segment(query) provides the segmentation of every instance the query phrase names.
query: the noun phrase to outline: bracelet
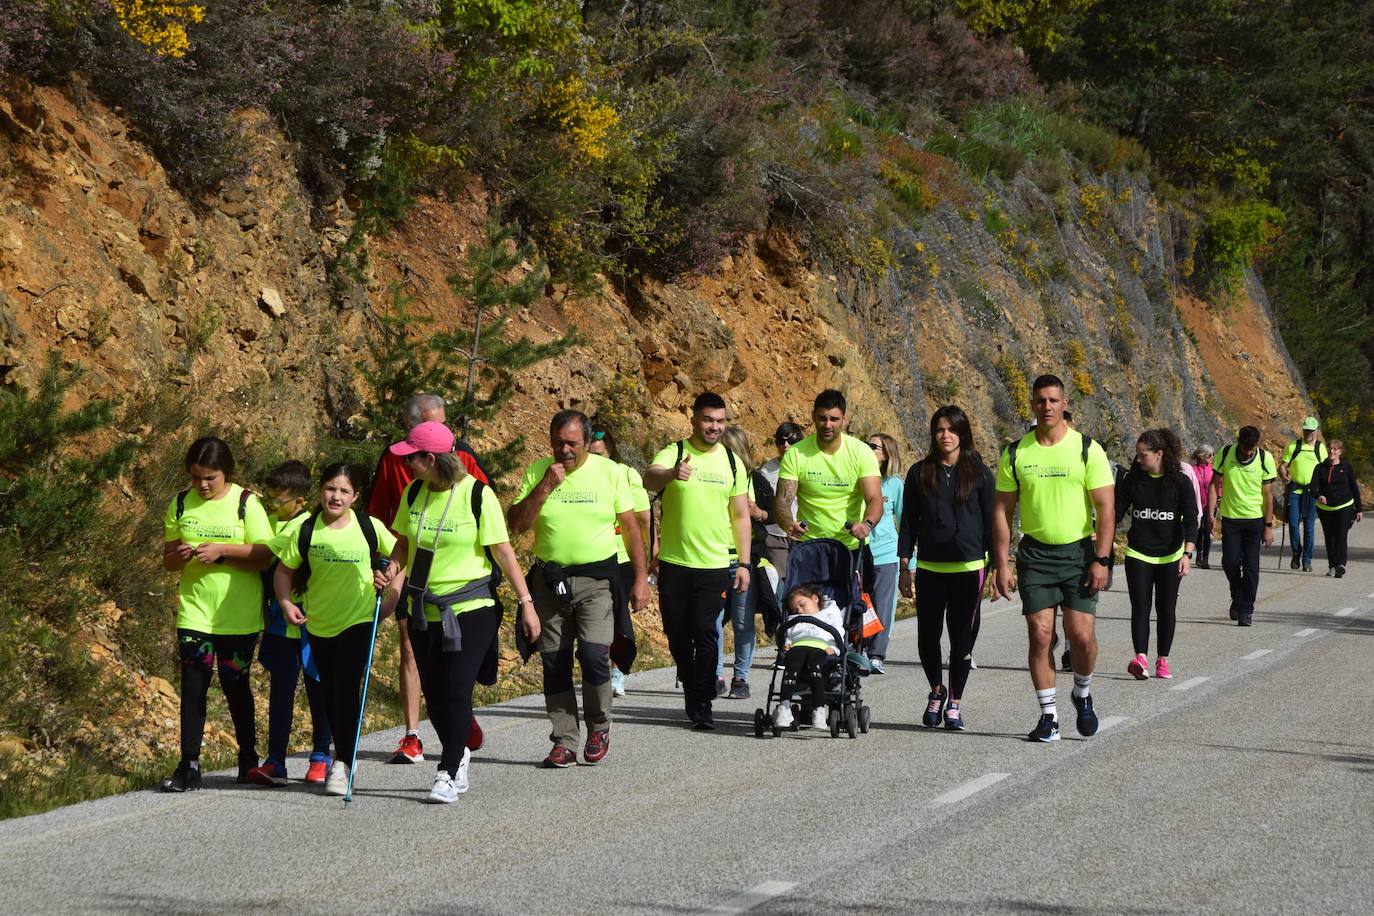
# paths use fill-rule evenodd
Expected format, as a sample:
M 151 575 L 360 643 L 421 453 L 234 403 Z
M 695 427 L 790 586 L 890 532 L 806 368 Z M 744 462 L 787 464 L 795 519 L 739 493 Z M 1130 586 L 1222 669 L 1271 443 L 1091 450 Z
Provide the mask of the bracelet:
M 527 594 L 526 595 L 518 596 L 518 603 L 522 604 L 527 603 L 533 604 L 531 595 Z

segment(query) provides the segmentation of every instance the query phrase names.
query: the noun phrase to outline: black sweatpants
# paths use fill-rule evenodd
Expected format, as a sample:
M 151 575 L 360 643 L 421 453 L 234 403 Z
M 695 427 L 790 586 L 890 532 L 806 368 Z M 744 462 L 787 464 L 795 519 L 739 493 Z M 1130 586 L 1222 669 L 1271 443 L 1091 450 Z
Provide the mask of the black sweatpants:
M 659 576 L 659 592 L 664 631 L 677 668 L 677 678 L 683 685 L 685 698 L 689 708 L 710 707 L 715 695 L 715 672 L 719 647 L 716 621 L 724 610 L 726 593 L 730 585 L 729 568 L 698 570 L 660 561 Z
M 456 652 L 443 652 L 442 626 L 432 621 L 424 631 L 410 630 L 410 638 L 431 723 L 441 741 L 441 756 L 438 768 L 455 776 L 462 759 L 471 724 L 473 691 L 479 671 L 497 631 L 499 620 L 494 608 L 484 608 L 456 614 L 461 637 L 461 649 Z
M 949 696 L 954 699 L 961 699 L 970 671 L 970 658 L 976 636 L 982 589 L 986 570 L 954 573 L 935 572 L 918 568 L 915 575 L 918 635 L 918 654 L 931 689 L 941 684 L 941 637 L 947 620 L 950 637 Z
M 825 649 L 812 646 L 794 646 L 786 652 L 784 659 L 784 670 L 779 695 L 779 702 L 788 702 L 802 681 L 811 687 L 813 708 L 823 708 L 827 706 L 825 685 L 822 667 L 831 656 Z
M 238 635 L 216 635 L 178 628 L 177 633 L 181 675 L 180 723 L 181 727 L 181 756 L 184 761 L 199 761 L 204 734 L 208 692 L 216 667 L 234 727 L 240 765 L 257 766 L 255 711 L 249 676 L 257 637 L 257 633 Z
M 327 716 L 333 736 L 336 754 L 335 759 L 351 763 L 354 759 L 355 748 L 362 711 L 361 688 L 369 660 L 373 624 L 371 620 L 350 626 L 332 638 L 310 634 L 309 640 L 320 682 Z
M 1348 532 L 1353 522 L 1353 505 L 1342 509 L 1326 510 L 1319 507 L 1317 515 L 1322 527 L 1328 566 L 1330 568 L 1347 565 L 1348 555 Z
M 1176 606 L 1181 581 L 1178 562 L 1155 564 L 1127 556 L 1124 563 L 1131 606 L 1131 631 L 1134 651 L 1138 654 L 1148 654 L 1150 617 L 1152 598 L 1157 618 L 1157 656 L 1169 657 L 1176 626 Z
M 1222 565 L 1230 587 L 1231 602 L 1238 617 L 1252 617 L 1257 594 L 1260 565 L 1260 554 L 1265 523 L 1263 519 L 1233 519 L 1222 517 Z

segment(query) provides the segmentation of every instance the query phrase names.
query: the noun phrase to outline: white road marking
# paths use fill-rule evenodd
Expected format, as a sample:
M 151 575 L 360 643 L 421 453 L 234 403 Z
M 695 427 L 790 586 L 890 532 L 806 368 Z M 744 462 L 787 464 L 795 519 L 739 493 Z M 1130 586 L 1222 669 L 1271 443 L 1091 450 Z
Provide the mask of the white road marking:
M 940 806 L 956 803 L 1008 777 L 1008 773 L 991 772 L 971 780 L 932 800 L 931 805 Z
M 1366 596 L 1366 597 L 1370 598 L 1374 598 L 1374 592 L 1371 593 Z
M 713 914 L 735 914 L 744 913 L 776 897 L 786 893 L 796 887 L 796 882 L 774 881 L 766 881 L 716 906 L 702 912 Z
M 1250 661 L 1251 660 L 1255 660 L 1271 653 L 1274 650 L 1268 649 L 1260 649 L 1241 657 L 1244 660 Z
M 1185 691 L 1202 684 L 1211 678 L 1204 676 L 1198 676 L 1186 680 L 1170 688 L 1175 691 Z
M 1120 724 L 1126 721 L 1128 717 L 1122 716 L 1109 716 L 1100 720 L 1099 725 L 1099 734 L 1103 731 Z
M 1345 607 L 1336 612 L 1336 616 L 1341 617 L 1351 616 L 1357 609 L 1353 607 Z
M 1312 635 L 1312 634 L 1316 633 L 1316 629 L 1312 628 L 1303 628 L 1292 635 L 1296 638 L 1300 638 Z

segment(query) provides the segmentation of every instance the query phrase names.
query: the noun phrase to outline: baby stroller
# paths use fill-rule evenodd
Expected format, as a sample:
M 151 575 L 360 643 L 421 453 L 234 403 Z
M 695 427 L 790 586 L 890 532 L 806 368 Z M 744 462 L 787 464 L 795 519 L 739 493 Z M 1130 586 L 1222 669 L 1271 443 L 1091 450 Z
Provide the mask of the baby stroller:
M 831 633 L 841 648 L 840 654 L 827 662 L 821 671 L 826 684 L 827 722 L 831 736 L 837 738 L 843 728 L 851 739 L 869 731 L 871 709 L 862 703 L 862 678 L 868 674 L 866 661 L 857 648 L 865 606 L 862 596 L 861 563 L 843 543 L 833 539 L 816 539 L 793 544 L 789 555 L 786 582 L 795 584 L 808 583 L 819 584 L 824 595 L 836 603 L 845 618 L 845 633 L 837 633 L 824 622 L 809 616 L 806 621 Z M 782 667 L 780 658 L 773 671 L 764 708 L 757 708 L 754 717 L 754 734 L 761 738 L 768 729 L 778 738 L 784 729 L 773 723 L 773 711 L 779 702 L 779 678 Z M 789 624 L 784 621 L 775 634 L 775 642 L 781 654 Z M 806 691 L 804 700 L 799 695 L 790 700 L 796 707 L 811 708 L 811 692 Z M 798 717 L 803 710 L 794 707 L 793 731 L 799 728 Z

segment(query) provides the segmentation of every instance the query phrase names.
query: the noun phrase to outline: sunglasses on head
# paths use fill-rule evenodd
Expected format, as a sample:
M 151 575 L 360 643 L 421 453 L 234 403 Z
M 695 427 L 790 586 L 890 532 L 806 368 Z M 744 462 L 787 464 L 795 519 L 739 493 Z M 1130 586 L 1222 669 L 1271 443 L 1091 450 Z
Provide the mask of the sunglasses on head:
M 606 435 L 605 431 L 595 431 L 592 437 L 594 441 L 603 441 Z

